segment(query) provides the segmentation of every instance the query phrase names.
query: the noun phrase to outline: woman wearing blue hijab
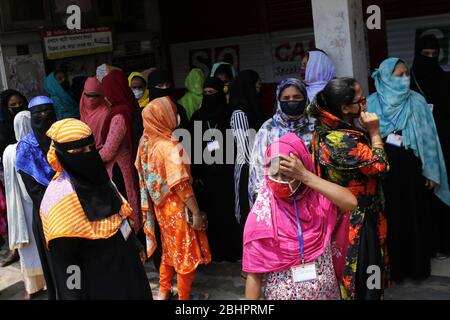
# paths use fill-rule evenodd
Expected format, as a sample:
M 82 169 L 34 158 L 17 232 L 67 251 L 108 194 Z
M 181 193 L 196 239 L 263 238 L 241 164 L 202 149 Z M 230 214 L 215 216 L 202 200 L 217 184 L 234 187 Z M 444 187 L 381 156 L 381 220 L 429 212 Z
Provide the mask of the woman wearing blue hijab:
M 410 90 L 410 77 L 408 68 L 405 62 L 398 58 L 389 58 L 382 63 L 379 68 L 372 74 L 377 91 L 368 98 L 368 110 L 375 113 L 379 116 L 381 133 L 386 142 L 386 151 L 390 164 L 390 171 L 385 181 L 386 211 L 388 223 L 388 236 L 387 240 L 390 256 L 392 280 L 401 280 L 409 278 L 422 281 L 430 275 L 430 261 L 432 250 L 431 238 L 432 223 L 431 200 L 434 195 L 449 207 L 450 203 L 450 194 L 445 163 L 436 127 L 431 110 L 424 97 L 414 91 Z

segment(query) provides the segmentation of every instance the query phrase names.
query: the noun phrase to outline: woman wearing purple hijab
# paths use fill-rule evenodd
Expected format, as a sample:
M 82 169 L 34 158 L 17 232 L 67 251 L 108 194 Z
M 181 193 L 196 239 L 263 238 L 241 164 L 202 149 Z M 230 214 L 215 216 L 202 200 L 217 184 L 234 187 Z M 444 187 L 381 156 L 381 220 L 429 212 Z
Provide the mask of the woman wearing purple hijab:
M 306 82 L 309 101 L 313 101 L 317 93 L 321 91 L 335 76 L 335 67 L 333 63 L 326 53 L 319 49 L 315 49 L 308 52 L 305 56 L 302 62 L 306 67 L 304 80 L 305 84 Z

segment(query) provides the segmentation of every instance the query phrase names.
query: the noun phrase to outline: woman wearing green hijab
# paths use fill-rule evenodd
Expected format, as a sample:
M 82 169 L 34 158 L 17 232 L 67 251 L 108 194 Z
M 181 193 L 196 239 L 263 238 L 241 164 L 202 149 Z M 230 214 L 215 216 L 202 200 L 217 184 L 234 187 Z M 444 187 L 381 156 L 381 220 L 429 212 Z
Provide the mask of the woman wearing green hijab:
M 201 69 L 195 68 L 190 71 L 185 81 L 186 93 L 178 102 L 183 106 L 186 111 L 188 118 L 190 119 L 195 111 L 196 111 L 200 108 L 202 101 L 203 95 L 204 75 Z
M 399 281 L 409 277 L 415 280 L 425 280 L 430 274 L 430 267 L 433 214 L 430 199 L 435 196 L 448 206 L 450 205 L 450 196 L 445 163 L 438 134 L 431 110 L 424 97 L 414 91 L 410 90 L 410 76 L 408 68 L 405 62 L 398 58 L 389 58 L 382 63 L 377 71 L 372 74 L 377 91 L 367 99 L 368 110 L 377 114 L 380 120 L 381 135 L 386 142 L 385 148 L 390 164 L 390 171 L 387 176 L 384 185 L 386 204 L 385 210 L 388 224 L 387 240 L 392 280 Z

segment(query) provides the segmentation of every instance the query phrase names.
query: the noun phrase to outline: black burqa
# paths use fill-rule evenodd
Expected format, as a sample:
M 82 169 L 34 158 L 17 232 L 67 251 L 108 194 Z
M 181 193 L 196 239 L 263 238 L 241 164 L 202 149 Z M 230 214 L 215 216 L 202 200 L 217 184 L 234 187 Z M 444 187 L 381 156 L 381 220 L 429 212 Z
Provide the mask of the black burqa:
M 233 144 L 233 136 L 227 136 L 227 131 L 230 127 L 229 119 L 227 118 L 228 106 L 224 90 L 224 84 L 219 78 L 205 78 L 204 88 L 213 88 L 218 92 L 208 95 L 204 94 L 201 108 L 194 113 L 191 119 L 191 136 L 194 137 L 200 133 L 202 138 L 209 129 L 218 131 L 210 131 L 211 137 L 208 142 L 201 139 L 191 141 L 193 145 L 200 143 L 202 149 L 193 147 L 193 152 L 197 149 L 198 156 L 191 153 L 191 160 L 201 160 L 200 164 L 196 162 L 192 165 L 192 172 L 195 183 L 195 193 L 201 210 L 207 213 L 208 219 L 208 226 L 207 233 L 213 261 L 224 261 L 234 262 L 242 258 L 242 242 L 240 236 L 240 228 L 235 218 L 234 211 L 234 195 L 233 164 L 227 164 L 227 140 L 230 139 Z M 219 142 L 220 150 L 208 151 L 208 143 L 215 140 Z M 206 162 L 203 156 L 204 152 L 217 161 Z M 224 139 L 215 138 L 219 133 Z
M 36 181 L 32 176 L 21 171 L 19 171 L 27 191 L 33 203 L 33 219 L 32 226 L 38 252 L 46 283 L 47 291 L 49 300 L 53 300 L 57 299 L 57 292 L 55 284 L 54 272 L 52 264 L 52 259 L 51 255 L 47 249 L 43 227 L 39 211 L 41 203 L 47 187 Z M 40 152 L 47 153 L 51 142 L 51 139 L 45 135 L 46 132 L 56 120 L 56 115 L 52 105 L 40 105 L 30 109 L 31 113 L 31 126 L 39 145 Z M 45 115 L 37 115 L 38 112 L 45 112 Z
M 8 145 L 13 144 L 17 142 L 15 137 L 13 124 L 14 120 L 16 114 L 27 109 L 28 101 L 19 91 L 9 89 L 4 91 L 0 95 L 0 146 L 0 157 L 2 157 L 4 151 Z M 16 96 L 21 98 L 23 104 L 18 107 L 12 109 L 12 113 L 8 107 L 8 104 L 11 97 Z
M 245 70 L 238 73 L 231 86 L 230 93 L 230 109 L 231 113 L 235 111 L 240 110 L 244 112 L 248 119 L 250 129 L 260 130 L 259 129 L 265 121 L 261 98 L 256 89 L 256 85 L 260 78 L 257 72 L 250 70 Z
M 67 300 L 129 299 L 134 300 L 152 300 L 152 294 L 146 274 L 139 256 L 140 247 L 134 233 L 126 240 L 119 231 L 110 238 L 93 240 L 92 239 L 64 237 L 51 240 L 49 244 L 58 293 L 58 299 Z M 122 201 L 116 189 L 111 182 L 103 162 L 97 150 L 75 154 L 69 153 L 68 150 L 82 148 L 89 145 L 95 145 L 93 135 L 83 139 L 66 143 L 55 143 L 56 155 L 64 170 L 68 175 L 85 214 L 89 221 L 100 221 L 118 213 L 122 205 Z M 75 290 L 67 287 L 68 276 L 67 271 L 70 265 L 75 265 L 79 267 L 82 275 L 80 283 L 81 289 Z
M 439 42 L 434 35 L 427 35 L 418 39 L 416 43 L 415 56 L 411 73 L 411 89 L 416 91 L 424 96 L 428 103 L 434 106 L 433 114 L 438 132 L 446 164 L 448 178 L 450 171 L 450 86 L 450 78 L 439 64 L 439 55 L 436 57 L 426 57 L 421 54 L 422 49 L 434 49 L 441 50 Z M 432 235 L 432 242 L 433 254 L 439 252 L 450 256 L 450 214 L 450 209 L 440 200 L 436 196 L 432 195 L 432 220 L 433 224 Z

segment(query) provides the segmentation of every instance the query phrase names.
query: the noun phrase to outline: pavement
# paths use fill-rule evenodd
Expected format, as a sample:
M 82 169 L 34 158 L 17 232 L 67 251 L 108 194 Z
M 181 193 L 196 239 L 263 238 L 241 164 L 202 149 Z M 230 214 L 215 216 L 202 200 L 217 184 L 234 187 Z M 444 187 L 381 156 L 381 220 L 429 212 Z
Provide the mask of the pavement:
M 209 300 L 240 300 L 244 299 L 244 281 L 241 277 L 241 263 L 213 263 L 207 266 L 199 266 L 193 286 L 192 293 L 209 293 Z M 436 259 L 432 261 L 432 274 L 427 280 L 422 282 L 406 281 L 402 283 L 394 283 L 392 288 L 385 291 L 385 300 L 450 300 L 450 258 L 439 260 Z M 23 300 L 24 289 L 20 267 L 20 263 L 17 262 L 12 265 L 5 268 L 0 268 L 0 300 Z M 152 261 L 148 261 L 145 266 L 146 271 L 155 299 L 157 295 L 159 288 L 159 278 L 158 273 L 153 266 Z M 4 246 L 0 252 L 0 264 L 4 259 L 8 253 Z M 45 292 L 34 299 L 38 300 L 45 300 L 46 296 Z M 174 280 L 175 286 L 176 292 L 176 280 Z

